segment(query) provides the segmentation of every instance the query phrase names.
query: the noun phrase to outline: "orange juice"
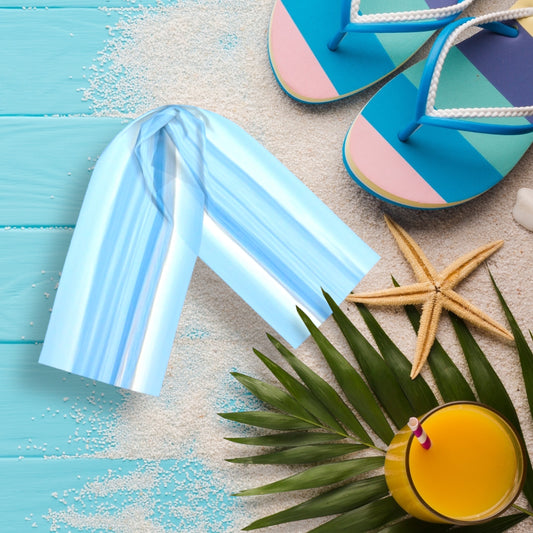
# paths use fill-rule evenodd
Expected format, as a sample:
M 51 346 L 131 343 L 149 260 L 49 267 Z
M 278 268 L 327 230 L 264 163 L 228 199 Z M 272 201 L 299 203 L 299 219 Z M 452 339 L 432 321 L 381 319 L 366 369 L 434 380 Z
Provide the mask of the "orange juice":
M 525 461 L 524 450 L 521 440 L 509 423 L 492 409 L 480 404 L 469 402 L 457 402 L 440 406 L 420 419 L 431 440 L 431 446 L 427 451 L 421 446 L 407 427 L 399 431 L 390 444 L 385 463 L 385 473 L 388 486 L 397 502 L 412 515 L 427 521 L 463 524 L 470 524 L 487 520 L 504 511 L 517 497 L 522 485 L 525 472 Z

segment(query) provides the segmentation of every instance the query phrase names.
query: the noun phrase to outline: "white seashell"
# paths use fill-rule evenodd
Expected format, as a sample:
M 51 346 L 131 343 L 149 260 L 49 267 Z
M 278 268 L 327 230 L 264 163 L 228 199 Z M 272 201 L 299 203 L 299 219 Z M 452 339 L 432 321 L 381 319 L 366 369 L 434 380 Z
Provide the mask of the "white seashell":
M 522 188 L 518 190 L 516 202 L 512 212 L 512 214 L 516 222 L 517 222 L 527 229 L 533 232 L 533 189 L 526 188 Z

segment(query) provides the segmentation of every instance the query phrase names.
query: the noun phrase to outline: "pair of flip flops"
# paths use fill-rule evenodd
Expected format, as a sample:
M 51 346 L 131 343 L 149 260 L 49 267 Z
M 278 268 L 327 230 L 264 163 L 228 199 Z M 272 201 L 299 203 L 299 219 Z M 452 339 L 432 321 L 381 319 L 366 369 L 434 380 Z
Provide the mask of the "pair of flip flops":
M 453 206 L 475 198 L 497 184 L 516 164 L 533 141 L 533 0 L 519 0 L 509 10 L 473 18 L 455 18 L 474 0 L 403 0 L 399 2 L 387 0 L 277 0 L 272 15 L 269 34 L 269 56 L 274 73 L 283 90 L 298 100 L 311 103 L 329 102 L 355 94 L 395 71 L 422 46 L 436 30 L 440 32 L 426 60 L 412 66 L 393 78 L 367 103 L 348 131 L 343 148 L 344 163 L 352 178 L 367 191 L 389 202 L 410 207 L 431 209 Z M 471 28 L 481 28 L 474 35 Z

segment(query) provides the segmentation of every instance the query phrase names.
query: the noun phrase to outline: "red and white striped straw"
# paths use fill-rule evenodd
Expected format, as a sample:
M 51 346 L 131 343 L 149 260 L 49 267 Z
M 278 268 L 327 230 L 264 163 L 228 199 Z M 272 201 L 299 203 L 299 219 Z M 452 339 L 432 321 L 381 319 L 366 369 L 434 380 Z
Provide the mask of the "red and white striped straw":
M 410 428 L 414 435 L 418 440 L 420 444 L 423 448 L 427 450 L 431 447 L 431 441 L 430 439 L 416 417 L 411 417 L 408 422 L 408 427 Z

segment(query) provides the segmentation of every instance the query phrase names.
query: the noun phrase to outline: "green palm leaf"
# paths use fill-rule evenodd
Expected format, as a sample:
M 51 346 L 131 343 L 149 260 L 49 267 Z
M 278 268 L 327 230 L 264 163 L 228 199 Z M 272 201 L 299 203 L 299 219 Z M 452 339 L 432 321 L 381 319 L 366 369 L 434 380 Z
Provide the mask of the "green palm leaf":
M 379 533 L 443 533 L 451 530 L 453 526 L 448 524 L 433 524 L 419 520 L 415 518 L 410 517 L 402 520 L 392 525 L 379 530 Z
M 218 413 L 221 417 L 231 421 L 258 427 L 277 430 L 288 430 L 311 429 L 316 429 L 316 425 L 291 416 L 267 411 L 245 411 L 247 412 L 223 413 Z
M 364 375 L 377 398 L 397 428 L 402 428 L 413 414 L 413 409 L 390 368 L 380 355 L 357 329 L 329 295 L 325 294 L 326 299 L 333 313 L 334 318 L 346 339 Z
M 375 456 L 348 460 L 312 467 L 302 472 L 270 484 L 265 485 L 257 488 L 245 490 L 235 494 L 238 496 L 247 496 L 278 493 L 326 486 L 335 483 L 347 480 L 363 473 L 371 471 L 384 466 L 384 457 Z
M 281 412 L 261 411 L 226 413 L 220 415 L 229 420 L 276 431 L 272 434 L 228 439 L 232 442 L 272 448 L 263 454 L 229 460 L 236 463 L 259 464 L 303 464 L 322 463 L 270 484 L 238 492 L 239 496 L 259 495 L 322 488 L 326 491 L 297 505 L 253 522 L 245 530 L 250 530 L 316 517 L 339 515 L 311 531 L 322 533 L 378 531 L 382 533 L 434 533 L 463 530 L 464 527 L 426 523 L 407 516 L 389 495 L 382 475 L 360 480 L 353 478 L 383 467 L 384 456 L 339 459 L 344 455 L 370 448 L 379 450 L 348 405 L 331 385 L 307 366 L 277 340 L 270 336 L 270 340 L 294 372 L 296 377 L 260 352 L 254 351 L 285 390 L 273 385 L 236 372 L 233 376 L 258 398 Z M 303 312 L 298 310 L 302 319 L 334 375 L 340 388 L 353 408 L 385 444 L 389 443 L 392 431 L 385 414 L 398 426 L 414 414 L 419 415 L 432 409 L 437 403 L 435 396 L 423 378 L 409 379 L 410 363 L 365 306 L 357 306 L 381 353 L 376 351 L 329 296 L 325 295 L 337 323 L 354 354 L 364 376 L 336 349 Z M 437 387 L 445 402 L 462 400 L 476 401 L 476 397 L 499 411 L 519 428 L 517 416 L 509 396 L 499 378 L 466 326 L 460 319 L 452 315 L 451 320 L 467 361 L 475 388 L 475 393 L 437 340 L 431 351 L 429 362 Z M 515 337 L 531 408 L 533 402 L 533 354 L 493 280 L 494 285 Z M 468 526 L 468 533 L 500 533 L 530 516 L 526 510 L 516 507 L 521 513 L 496 518 L 479 526 Z M 533 503 L 533 472 L 528 459 L 528 473 L 524 490 L 529 502 Z M 419 326 L 420 314 L 414 306 L 406 306 L 407 315 L 416 332 Z M 327 491 L 327 486 L 338 483 L 345 484 Z
M 344 513 L 377 499 L 387 496 L 388 490 L 384 476 L 377 476 L 349 484 L 322 494 L 293 507 L 258 520 L 248 526 L 243 530 L 252 530 L 280 524 L 319 517 Z
M 304 312 L 298 309 L 299 314 L 334 374 L 336 379 L 347 398 L 356 410 L 378 436 L 387 444 L 392 440 L 394 434 L 390 426 L 374 396 L 362 378 L 353 367 L 336 349 L 312 322 Z
M 414 415 L 419 416 L 429 411 L 438 405 L 437 399 L 426 382 L 420 374 L 414 379 L 410 378 L 411 363 L 409 361 L 385 332 L 371 313 L 363 304 L 357 304 L 357 307 L 376 343 L 383 357 L 395 375 L 397 380 L 414 410 Z
M 259 380 L 233 371 L 231 374 L 236 379 L 260 400 L 285 413 L 308 422 L 313 425 L 319 426 L 320 425 L 317 419 L 305 409 L 291 396 L 277 387 Z
M 492 283 L 503 309 L 512 331 L 520 360 L 524 382 L 528 399 L 530 412 L 533 413 L 533 354 L 522 332 L 496 284 L 491 273 L 490 275 Z
M 476 526 L 463 526 L 454 528 L 452 531 L 461 531 L 464 533 L 501 533 L 518 524 L 530 516 L 525 513 L 519 513 L 507 516 L 503 516 Z
M 226 438 L 226 440 L 236 443 L 257 446 L 290 447 L 324 443 L 334 440 L 340 440 L 345 438 L 335 433 L 315 432 L 307 432 L 297 431 L 299 432 L 280 433 L 255 437 L 231 438 Z
M 406 514 L 404 510 L 399 506 L 391 496 L 377 500 L 358 508 L 343 514 L 324 524 L 312 530 L 311 533 L 340 533 L 344 532 L 351 533 L 355 532 L 362 533 L 375 529 Z
M 473 526 L 454 526 L 446 524 L 433 524 L 412 518 L 407 518 L 393 525 L 380 530 L 379 533 L 441 533 L 449 531 L 464 531 L 464 533 L 501 533 L 523 521 L 528 515 L 524 513 L 519 513 L 506 516 L 500 517 L 485 523 Z
M 533 354 L 525 338 L 508 306 L 495 282 L 493 276 L 489 272 L 492 283 L 510 326 L 513 334 L 520 361 L 530 412 L 533 416 Z M 527 466 L 526 479 L 523 491 L 530 505 L 533 505 L 533 469 L 531 464 L 531 460 L 528 453 L 527 458 Z M 519 424 L 517 428 L 521 431 Z
M 489 522 L 473 526 L 463 526 L 454 528 L 452 531 L 460 531 L 464 533 L 501 533 L 516 525 L 521 522 L 529 516 L 525 513 L 517 513 L 519 514 L 514 514 L 497 518 Z
M 512 425 L 518 429 L 520 425 L 516 411 L 510 398 L 503 384 L 490 364 L 486 357 L 463 321 L 458 317 L 450 312 L 450 318 L 456 334 L 462 348 L 464 354 L 480 401 L 494 408 L 502 414 L 510 421 Z
M 435 339 L 428 358 L 428 362 L 436 384 L 439 391 L 442 397 L 445 402 L 462 401 L 477 401 L 474 393 L 466 380 L 439 342 Z M 416 307 L 411 305 L 404 306 L 408 318 L 412 325 L 416 333 L 418 333 L 420 322 L 420 314 Z M 398 283 L 393 279 L 395 286 Z
M 229 462 L 248 464 L 296 464 L 315 463 L 335 458 L 362 450 L 368 447 L 364 445 L 358 444 L 334 443 L 333 444 L 313 445 L 294 447 L 276 452 L 259 455 L 230 459 L 226 460 Z
M 503 384 L 463 321 L 453 314 L 449 314 L 469 367 L 476 390 L 478 394 L 480 401 L 494 408 L 507 418 L 512 425 L 522 434 L 520 423 L 514 406 Z M 533 470 L 529 456 L 526 456 L 526 479 L 523 490 L 529 502 L 533 503 Z
M 312 394 L 310 390 L 290 374 L 277 364 L 257 350 L 253 350 L 255 354 L 294 398 L 307 410 L 315 415 L 326 427 L 342 436 L 347 436 L 347 432 L 317 398 Z
M 350 431 L 364 442 L 371 445 L 373 442 L 369 435 L 333 387 L 301 361 L 278 341 L 269 334 L 269 338 L 275 347 L 291 366 L 311 391 L 336 418 L 342 424 Z

